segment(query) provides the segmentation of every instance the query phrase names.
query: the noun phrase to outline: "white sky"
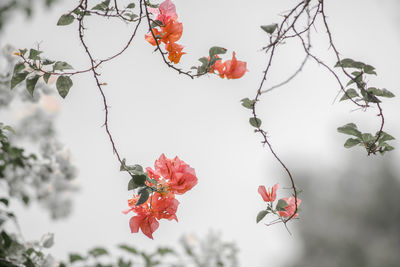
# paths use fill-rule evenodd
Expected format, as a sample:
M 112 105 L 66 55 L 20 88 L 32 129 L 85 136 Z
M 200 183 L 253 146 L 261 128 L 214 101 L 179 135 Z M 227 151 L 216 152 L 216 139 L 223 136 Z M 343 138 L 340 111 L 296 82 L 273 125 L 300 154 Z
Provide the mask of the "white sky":
M 171 158 L 176 155 L 195 168 L 200 182 L 195 188 L 179 198 L 178 223 L 162 221 L 153 241 L 141 234 L 130 235 L 128 224 L 130 216 L 120 213 L 126 208 L 128 175 L 120 172 L 102 125 L 104 118 L 102 101 L 90 73 L 73 78 L 74 85 L 66 99 L 61 101 L 62 110 L 57 122 L 60 139 L 71 151 L 79 171 L 78 183 L 82 189 L 75 199 L 74 213 L 69 219 L 53 223 L 37 207 L 19 210 L 20 223 L 27 238 L 37 239 L 48 230 L 56 234 L 56 244 L 51 250 L 54 255 L 64 258 L 67 251 L 82 251 L 96 245 L 112 246 L 119 243 L 127 243 L 151 249 L 159 245 L 169 244 L 185 233 L 205 234 L 210 229 L 222 231 L 224 239 L 236 241 L 239 247 L 242 266 L 280 266 L 295 256 L 301 248 L 295 226 L 291 225 L 294 235 L 289 236 L 282 225 L 267 227 L 255 223 L 255 216 L 264 206 L 256 188 L 261 184 L 270 185 L 279 182 L 283 187 L 288 185 L 287 178 L 269 152 L 263 148 L 248 122 L 251 113 L 240 105 L 240 99 L 246 97 L 253 98 L 265 67 L 266 57 L 259 49 L 267 43 L 266 35 L 258 26 L 281 21 L 277 14 L 292 7 L 293 1 L 254 1 L 220 0 L 188 1 L 176 0 L 177 12 L 185 29 L 180 43 L 184 44 L 187 55 L 182 56 L 182 65 L 187 68 L 196 64 L 197 58 L 207 55 L 209 47 L 216 45 L 227 47 L 229 57 L 234 49 L 239 60 L 247 61 L 249 72 L 241 79 L 228 81 L 212 76 L 194 80 L 178 75 L 162 63 L 160 57 L 143 38 L 148 27 L 143 25 L 132 46 L 123 56 L 101 67 L 102 81 L 109 83 L 104 89 L 111 107 L 110 126 L 121 154 L 128 162 L 151 166 L 162 152 Z M 355 121 L 363 131 L 376 131 L 379 121 L 375 116 L 376 110 L 368 112 L 350 112 L 354 106 L 342 103 L 331 104 L 338 90 L 334 79 L 322 68 L 310 61 L 301 74 L 290 84 L 264 96 L 260 105 L 260 114 L 275 149 L 296 176 L 296 166 L 313 165 L 340 165 L 349 157 L 365 157 L 361 149 L 347 150 L 342 147 L 346 137 L 336 133 L 336 127 Z M 395 0 L 376 1 L 370 0 L 341 1 L 327 1 L 326 8 L 335 41 L 343 56 L 366 62 L 376 67 L 379 76 L 370 82 L 400 95 L 398 78 L 400 66 L 399 2 Z M 17 15 L 2 34 L 1 45 L 8 43 L 20 48 L 32 48 L 39 41 L 46 57 L 66 61 L 77 69 L 87 68 L 90 64 L 77 37 L 77 25 L 57 28 L 56 23 L 60 15 L 74 6 L 76 1 L 65 1 L 48 12 L 41 11 L 29 22 Z M 132 28 L 117 20 L 90 19 L 87 34 L 89 46 L 100 59 L 124 46 Z M 267 86 L 275 84 L 291 74 L 304 58 L 296 40 L 279 49 Z M 384 101 L 383 106 L 386 117 L 386 131 L 400 138 L 398 123 L 400 97 Z M 313 36 L 315 51 L 322 55 L 330 53 L 324 31 L 321 26 Z M 324 57 L 331 66 L 335 63 L 334 57 Z M 398 150 L 387 157 L 398 157 Z M 399 148 L 399 141 L 392 144 Z

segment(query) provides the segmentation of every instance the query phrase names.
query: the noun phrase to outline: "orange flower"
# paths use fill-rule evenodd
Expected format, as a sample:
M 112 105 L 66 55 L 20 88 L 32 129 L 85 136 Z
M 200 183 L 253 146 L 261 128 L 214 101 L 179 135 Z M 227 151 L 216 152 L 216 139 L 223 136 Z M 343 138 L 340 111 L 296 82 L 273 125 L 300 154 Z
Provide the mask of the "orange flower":
M 180 61 L 181 56 L 186 53 L 182 51 L 184 47 L 183 46 L 176 43 L 172 43 L 170 44 L 166 44 L 165 47 L 168 52 L 169 52 L 169 56 L 168 57 L 170 61 L 176 64 Z
M 163 35 L 162 37 L 162 41 L 167 44 L 168 43 L 173 43 L 177 41 L 181 38 L 183 30 L 183 25 L 175 20 L 171 20 L 164 26 L 166 27 L 162 27 L 162 31 Z
M 151 45 L 156 46 L 156 42 L 154 38 L 152 33 L 151 32 L 145 35 L 145 40 L 149 42 Z M 155 28 L 152 29 L 152 30 L 157 39 L 157 43 L 159 44 L 161 43 L 162 33 Z
M 236 79 L 240 78 L 244 75 L 247 70 L 246 68 L 247 64 L 247 63 L 242 61 L 238 61 L 235 56 L 235 52 L 233 52 L 233 55 L 232 60 L 228 60 L 224 63 L 225 67 L 225 71 L 224 73 L 226 78 L 229 79 Z
M 239 61 L 236 59 L 235 52 L 233 52 L 233 56 L 231 60 L 228 60 L 223 63 L 219 60 L 215 62 L 213 66 L 211 67 L 209 72 L 214 73 L 215 70 L 217 70 L 220 77 L 222 78 L 226 77 L 228 79 L 236 79 L 240 78 L 245 74 L 247 70 L 246 65 L 247 67 L 247 63 L 243 61 Z

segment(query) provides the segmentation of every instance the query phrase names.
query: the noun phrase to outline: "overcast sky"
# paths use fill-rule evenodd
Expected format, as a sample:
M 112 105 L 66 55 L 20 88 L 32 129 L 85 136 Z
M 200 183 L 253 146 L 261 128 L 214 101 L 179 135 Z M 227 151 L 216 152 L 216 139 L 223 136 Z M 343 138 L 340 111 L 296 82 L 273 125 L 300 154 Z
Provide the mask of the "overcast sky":
M 240 80 L 223 80 L 215 75 L 194 80 L 181 76 L 163 64 L 160 57 L 143 38 L 147 28 L 144 24 L 132 45 L 124 55 L 101 67 L 101 80 L 108 83 L 105 90 L 110 106 L 110 126 L 121 154 L 129 162 L 151 167 L 162 152 L 171 157 L 178 156 L 196 170 L 199 182 L 195 188 L 179 198 L 178 222 L 161 221 L 152 241 L 141 234 L 131 234 L 128 225 L 130 216 L 120 213 L 126 208 L 128 175 L 121 173 L 102 125 L 104 121 L 102 101 L 91 74 L 73 77 L 74 85 L 65 101 L 60 99 L 61 111 L 56 122 L 60 139 L 70 149 L 79 172 L 78 182 L 82 190 L 75 198 L 74 212 L 70 218 L 55 223 L 42 216 L 38 207 L 19 210 L 20 223 L 27 239 L 37 239 L 46 231 L 55 232 L 56 243 L 51 252 L 58 257 L 65 257 L 67 251 L 82 251 L 99 244 L 111 247 L 116 244 L 126 242 L 149 249 L 171 243 L 185 233 L 205 234 L 210 229 L 221 231 L 224 239 L 238 242 L 242 266 L 279 266 L 291 260 L 301 249 L 295 226 L 300 221 L 290 224 L 294 236 L 289 235 L 282 225 L 267 227 L 262 224 L 255 225 L 255 216 L 264 206 L 256 188 L 261 184 L 270 186 L 277 182 L 283 187 L 288 185 L 287 178 L 267 149 L 262 147 L 259 136 L 255 134 L 248 122 L 251 113 L 240 105 L 240 98 L 254 98 L 266 61 L 265 54 L 259 49 L 267 43 L 267 36 L 258 26 L 280 21 L 279 13 L 289 9 L 294 1 L 257 0 L 253 1 L 223 0 L 184 1 L 176 0 L 177 14 L 184 27 L 182 42 L 187 53 L 182 58 L 182 66 L 186 68 L 197 64 L 197 59 L 207 54 L 210 47 L 216 45 L 228 48 L 226 59 L 235 51 L 238 59 L 247 62 L 249 72 Z M 311 165 L 341 166 L 347 157 L 366 157 L 361 149 L 346 150 L 342 147 L 346 137 L 336 132 L 336 128 L 349 122 L 357 122 L 361 130 L 375 132 L 380 124 L 375 110 L 364 112 L 349 112 L 355 107 L 342 103 L 332 103 L 339 89 L 334 80 L 325 70 L 312 62 L 308 62 L 302 73 L 290 84 L 264 96 L 260 105 L 260 114 L 273 146 L 296 176 L 296 167 Z M 366 62 L 376 67 L 378 74 L 370 83 L 390 90 L 399 96 L 400 42 L 399 2 L 395 0 L 327 1 L 326 8 L 334 39 L 343 56 Z M 78 39 L 76 23 L 66 27 L 55 26 L 59 16 L 74 7 L 76 1 L 65 1 L 49 11 L 40 10 L 30 22 L 17 14 L 5 29 L 0 44 L 11 44 L 19 48 L 32 48 L 39 42 L 45 56 L 52 59 L 65 60 L 77 69 L 87 68 L 90 63 Z M 91 19 L 88 24 L 87 36 L 90 47 L 98 59 L 112 54 L 123 46 L 133 28 L 117 20 Z M 304 58 L 297 41 L 292 41 L 278 51 L 267 86 L 279 82 L 292 73 Z M 383 106 L 386 117 L 386 131 L 399 138 L 399 98 L 385 100 Z M 323 27 L 318 27 L 312 34 L 314 49 L 332 66 L 335 61 L 331 54 Z M 280 197 L 288 196 L 289 191 L 282 190 Z M 387 157 L 398 158 L 398 150 Z M 399 141 L 392 144 L 399 148 Z

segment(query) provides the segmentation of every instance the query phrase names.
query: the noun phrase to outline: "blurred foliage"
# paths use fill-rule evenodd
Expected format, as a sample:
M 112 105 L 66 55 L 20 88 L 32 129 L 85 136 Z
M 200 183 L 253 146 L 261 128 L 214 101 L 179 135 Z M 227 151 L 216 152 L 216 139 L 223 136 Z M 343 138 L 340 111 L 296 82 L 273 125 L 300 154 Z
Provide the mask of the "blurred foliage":
M 151 253 L 144 251 L 139 248 L 124 244 L 119 245 L 117 248 L 125 254 L 116 257 L 111 255 L 111 252 L 103 247 L 96 247 L 89 250 L 86 254 L 70 253 L 69 255 L 68 262 L 61 263 L 59 267 L 74 266 L 101 267 L 128 267 L 135 266 L 154 267 L 158 266 L 179 267 L 238 267 L 237 253 L 238 251 L 234 243 L 222 241 L 220 235 L 214 232 L 210 232 L 205 238 L 200 240 L 195 235 L 185 235 L 180 240 L 181 249 L 174 247 L 158 247 Z
M 0 32 L 13 14 L 17 11 L 22 11 L 28 18 L 31 17 L 34 11 L 34 6 L 36 2 L 37 4 L 37 0 L 1 0 L 0 3 Z M 45 4 L 46 7 L 51 7 L 54 3 L 58 1 L 59 0 L 41 0 L 41 2 Z
M 322 266 L 327 267 L 352 266 L 374 267 L 379 266 L 391 267 L 399 266 L 400 258 L 399 250 L 400 246 L 400 229 L 399 225 L 400 215 L 399 205 L 400 201 L 400 178 L 398 169 L 386 161 L 376 161 L 372 164 L 368 162 L 356 162 L 352 160 L 347 168 L 340 170 L 320 170 L 317 175 L 304 173 L 301 186 L 304 190 L 303 199 L 305 204 L 302 211 L 303 216 L 300 223 L 296 224 L 302 238 L 302 255 L 290 266 L 299 267 Z M 322 178 L 321 173 L 326 174 Z

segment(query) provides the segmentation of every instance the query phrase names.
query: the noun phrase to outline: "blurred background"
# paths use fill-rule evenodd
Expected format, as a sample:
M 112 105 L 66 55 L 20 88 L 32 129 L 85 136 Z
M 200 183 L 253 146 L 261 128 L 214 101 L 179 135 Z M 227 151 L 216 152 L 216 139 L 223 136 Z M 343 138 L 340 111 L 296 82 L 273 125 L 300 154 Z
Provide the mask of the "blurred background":
M 196 170 L 199 182 L 195 188 L 179 198 L 178 222 L 161 222 L 153 241 L 141 234 L 131 234 L 128 225 L 130 216 L 122 214 L 130 195 L 126 190 L 129 176 L 120 172 L 104 129 L 104 113 L 101 98 L 90 73 L 72 77 L 74 84 L 65 101 L 46 87 L 30 102 L 23 87 L 16 88 L 11 94 L 20 94 L 22 100 L 11 101 L 12 95 L 2 87 L 1 97 L 3 105 L 0 120 L 28 136 L 17 141 L 29 148 L 38 138 L 57 137 L 56 151 L 66 148 L 67 167 L 73 177 L 63 192 L 64 201 L 51 207 L 49 216 L 43 212 L 43 205 L 34 203 L 28 208 L 16 202 L 11 204 L 19 218 L 20 229 L 27 240 L 38 239 L 46 232 L 55 233 L 55 245 L 49 250 L 56 258 L 65 259 L 70 251 L 84 251 L 96 245 L 111 247 L 120 243 L 128 243 L 150 251 L 161 245 L 174 245 L 183 236 L 196 236 L 203 240 L 211 230 L 224 240 L 235 243 L 240 266 L 397 266 L 399 261 L 400 236 L 398 203 L 400 199 L 399 141 L 393 140 L 394 151 L 381 156 L 366 157 L 364 149 L 358 147 L 348 150 L 343 147 L 346 137 L 335 130 L 348 122 L 356 122 L 362 132 L 376 132 L 379 125 L 378 110 L 356 111 L 350 103 L 334 102 L 339 88 L 329 73 L 313 62 L 307 62 L 302 72 L 288 85 L 264 95 L 259 107 L 264 126 L 276 151 L 291 170 L 302 192 L 300 220 L 289 224 L 291 236 L 282 224 L 267 227 L 263 223 L 255 224 L 255 217 L 265 204 L 257 192 L 258 185 L 271 186 L 278 182 L 282 188 L 289 188 L 288 178 L 248 123 L 250 112 L 240 105 L 240 99 L 255 96 L 266 62 L 265 54 L 260 49 L 268 43 L 268 36 L 258 26 L 279 22 L 283 11 L 291 9 L 293 1 L 204 1 L 175 0 L 179 21 L 183 23 L 184 29 L 181 41 L 187 54 L 182 57 L 182 67 L 189 68 L 214 45 L 228 48 L 227 60 L 234 50 L 238 59 L 247 62 L 248 73 L 239 80 L 225 80 L 212 76 L 191 80 L 174 72 L 163 64 L 160 57 L 144 39 L 148 27 L 142 26 L 132 45 L 124 55 L 100 67 L 102 82 L 107 82 L 105 92 L 110 105 L 110 126 L 118 148 L 128 163 L 151 167 L 162 152 L 168 157 L 178 156 Z M 400 42 L 400 2 L 395 0 L 327 1 L 326 9 L 334 40 L 343 57 L 348 57 L 373 65 L 379 74 L 368 83 L 386 88 L 399 96 Z M 87 68 L 90 63 L 78 39 L 77 24 L 57 28 L 58 17 L 76 6 L 76 1 L 54 1 L 49 9 L 43 1 L 17 1 L 20 8 L 2 12 L 8 1 L 0 1 L 0 45 L 4 51 L 0 61 L 1 71 L 5 73 L 14 59 L 10 55 L 16 49 L 39 47 L 48 58 L 66 61 L 78 70 Z M 133 27 L 118 20 L 91 18 L 87 25 L 87 41 L 96 58 L 103 58 L 120 49 L 129 37 Z M 276 84 L 292 74 L 305 58 L 299 42 L 291 41 L 279 48 L 266 87 Z M 400 139 L 399 123 L 400 99 L 396 98 L 384 100 L 385 131 Z M 336 62 L 319 21 L 311 37 L 313 50 L 332 67 Z M 25 3 L 31 3 L 33 12 L 30 18 L 26 16 Z M 287 197 L 292 192 L 281 189 L 277 197 Z M 47 201 L 47 206 L 59 200 L 56 195 Z M 36 116 L 35 123 L 29 124 L 28 116 Z M 38 115 L 37 106 L 45 110 L 45 114 Z M 63 219 L 53 220 L 56 211 Z

